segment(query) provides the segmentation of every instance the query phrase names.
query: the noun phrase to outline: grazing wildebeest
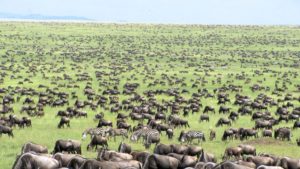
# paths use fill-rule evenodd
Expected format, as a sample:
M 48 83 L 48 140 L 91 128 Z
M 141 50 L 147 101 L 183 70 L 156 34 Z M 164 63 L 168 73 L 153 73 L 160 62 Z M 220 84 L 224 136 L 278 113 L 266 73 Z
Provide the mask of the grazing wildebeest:
M 274 133 L 274 137 L 275 139 L 279 138 L 283 140 L 285 140 L 285 139 L 289 141 L 291 140 L 291 130 L 289 128 L 283 127 L 285 128 L 280 128 L 276 129 Z
M 48 148 L 42 145 L 36 144 L 31 142 L 27 142 L 29 143 L 24 144 L 21 151 L 21 154 L 29 152 L 43 153 L 46 154 L 48 153 Z
M 59 139 L 61 140 L 57 140 L 55 144 L 54 149 L 52 153 L 53 154 L 57 153 L 58 152 L 63 152 L 74 153 L 81 154 L 81 143 L 79 141 L 75 140 L 65 140 Z
M 106 138 L 99 135 L 93 135 L 91 140 L 89 144 L 87 146 L 87 150 L 92 150 L 94 147 L 97 151 L 98 144 L 99 145 L 105 148 L 108 148 L 107 140 Z
M 262 132 L 262 136 L 265 137 L 272 137 L 272 130 L 263 130 Z
M 64 127 L 64 125 L 67 125 L 67 127 L 70 127 L 70 119 L 67 117 L 63 116 L 62 118 L 61 116 L 61 119 L 58 125 L 58 128 Z
M 107 121 L 103 119 L 100 119 L 98 124 L 97 127 L 100 128 L 104 126 L 108 126 L 113 127 L 113 123 L 111 121 Z
M 223 125 L 227 125 L 231 126 L 231 121 L 229 119 L 221 118 L 220 118 L 216 124 L 216 127 L 223 126 Z
M 2 134 L 6 134 L 10 137 L 14 137 L 12 128 L 11 128 L 7 126 L 1 125 L 0 123 L 0 137 Z
M 205 121 L 209 122 L 209 115 L 205 114 L 201 114 L 203 115 L 200 115 L 200 119 L 199 120 L 200 122 Z
M 211 112 L 215 113 L 215 109 L 214 108 L 210 106 L 206 106 L 204 109 L 203 113 Z
M 225 159 L 229 159 L 227 158 L 233 157 L 237 159 L 241 159 L 242 155 L 242 151 L 243 151 L 241 147 L 230 147 L 226 148 L 223 156 L 223 160 Z
M 226 114 L 224 113 L 229 113 L 231 108 L 229 108 L 224 106 L 220 106 L 219 110 L 219 114 L 223 113 Z
M 258 138 L 258 132 L 254 129 L 248 129 L 240 128 L 238 132 L 239 135 L 241 140 L 248 139 L 248 137 L 253 137 Z
M 238 147 L 242 148 L 242 154 L 240 155 L 251 155 L 256 156 L 256 148 L 254 146 L 245 144 L 240 144 Z

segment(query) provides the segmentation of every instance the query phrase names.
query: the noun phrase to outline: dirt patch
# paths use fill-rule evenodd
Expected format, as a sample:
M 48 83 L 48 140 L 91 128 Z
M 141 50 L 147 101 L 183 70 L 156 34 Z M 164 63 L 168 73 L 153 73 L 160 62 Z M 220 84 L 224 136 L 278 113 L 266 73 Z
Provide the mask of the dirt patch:
M 260 138 L 258 139 L 251 140 L 243 142 L 242 142 L 243 144 L 256 145 L 292 145 L 292 143 L 287 141 L 276 140 L 272 138 Z

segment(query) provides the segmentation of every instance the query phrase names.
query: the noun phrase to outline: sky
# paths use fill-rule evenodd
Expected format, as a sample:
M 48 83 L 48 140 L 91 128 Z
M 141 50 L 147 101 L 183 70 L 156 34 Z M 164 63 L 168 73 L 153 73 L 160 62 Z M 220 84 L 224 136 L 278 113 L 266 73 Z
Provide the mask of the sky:
M 84 17 L 103 22 L 119 22 L 142 23 L 163 23 L 186 24 L 238 24 L 279 25 L 300 25 L 300 0 L 0 0 L 0 12 L 26 15 L 35 14 L 54 16 L 77 16 Z

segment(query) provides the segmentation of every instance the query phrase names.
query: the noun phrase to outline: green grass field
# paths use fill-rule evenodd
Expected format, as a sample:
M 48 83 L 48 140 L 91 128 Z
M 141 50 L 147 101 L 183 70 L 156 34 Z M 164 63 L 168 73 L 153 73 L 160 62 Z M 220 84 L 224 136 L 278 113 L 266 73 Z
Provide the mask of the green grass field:
M 190 92 L 181 94 L 185 99 L 190 99 L 192 94 L 204 88 L 213 94 L 213 89 L 224 86 L 233 85 L 240 85 L 243 90 L 240 94 L 250 96 L 253 101 L 260 92 L 271 97 L 275 100 L 284 98 L 285 94 L 290 94 L 294 97 L 299 98 L 300 72 L 300 27 L 274 26 L 213 26 L 181 25 L 149 25 L 127 24 L 56 23 L 4 22 L 0 22 L 0 51 L 1 73 L 0 88 L 12 87 L 5 93 L 1 93 L 1 97 L 10 94 L 16 87 L 25 88 L 31 88 L 39 92 L 45 92 L 46 88 L 39 88 L 38 85 L 44 85 L 51 89 L 70 94 L 69 101 L 72 107 L 76 99 L 71 99 L 71 92 L 75 92 L 80 101 L 88 100 L 84 94 L 85 87 L 89 81 L 96 94 L 101 95 L 104 90 L 117 86 L 122 94 L 124 83 L 140 83 L 136 93 L 143 95 L 143 91 L 161 89 L 165 90 L 173 88 L 186 89 Z M 72 118 L 70 128 L 56 129 L 60 118 L 55 115 L 60 110 L 65 110 L 67 106 L 57 107 L 44 106 L 45 116 L 40 118 L 32 116 L 32 127 L 23 129 L 16 127 L 13 130 L 15 137 L 9 139 L 7 135 L 0 136 L 0 169 L 7 169 L 11 167 L 23 144 L 30 141 L 47 146 L 51 153 L 56 139 L 74 139 L 81 140 L 81 133 L 87 128 L 96 126 L 98 122 L 93 120 L 95 113 L 104 112 L 106 120 L 116 121 L 116 115 L 99 107 L 94 111 L 88 107 L 82 109 L 88 113 L 88 118 Z M 206 151 L 214 154 L 220 159 L 226 147 L 241 144 L 238 140 L 225 142 L 221 141 L 222 132 L 229 127 L 215 127 L 217 119 L 229 116 L 221 114 L 210 115 L 210 122 L 199 123 L 198 119 L 204 108 L 200 112 L 183 118 L 188 120 L 192 129 L 202 130 L 208 138 L 209 129 L 215 129 L 217 133 L 217 139 L 213 141 L 207 141 L 200 145 Z M 296 128 L 293 132 L 292 141 L 288 142 L 278 141 L 273 138 L 267 139 L 249 139 L 244 142 L 255 145 L 259 153 L 271 153 L 281 156 L 300 158 L 300 149 L 296 143 L 296 139 L 300 137 L 300 132 Z M 250 128 L 255 126 L 250 116 L 242 116 L 231 126 L 237 128 L 241 127 Z M 20 101 L 12 105 L 17 117 L 28 116 L 24 113 L 20 114 L 21 108 L 26 97 L 33 98 L 37 104 L 38 96 L 22 96 Z M 217 98 L 201 98 L 202 106 L 211 105 L 218 111 Z M 85 151 L 90 139 L 86 139 L 82 142 L 83 156 L 95 159 L 97 153 Z M 175 137 L 170 142 L 164 134 L 161 138 L 162 143 L 178 143 L 177 138 L 182 129 L 175 129 Z M 228 92 L 232 103 L 226 105 L 236 112 L 239 106 L 233 105 L 237 92 Z M 154 95 L 158 102 L 174 100 L 174 96 Z M 264 90 L 252 92 L 250 87 L 257 83 L 263 87 L 270 87 L 269 91 Z M 78 81 L 77 75 L 85 73 L 90 76 L 92 80 Z M 286 86 L 285 90 L 277 95 L 272 94 L 276 82 L 279 88 Z M 143 144 L 124 141 L 131 144 L 135 150 L 144 150 Z M 109 148 L 116 149 L 121 139 L 116 141 L 110 140 Z M 283 122 L 274 128 L 284 126 L 293 127 L 293 122 L 287 123 Z M 120 94 L 119 102 L 132 96 Z M 275 117 L 276 106 L 267 108 Z M 104 72 L 101 78 L 96 78 L 96 72 Z M 154 83 L 155 81 L 163 83 L 148 87 L 148 83 Z M 294 107 L 300 107 L 299 101 L 293 100 Z M 64 80 L 64 74 L 69 75 L 72 80 Z M 181 80 L 186 86 L 176 83 L 176 80 Z M 197 88 L 192 88 L 192 84 L 197 84 Z M 70 88 L 77 84 L 80 88 Z M 132 124 L 137 124 L 137 122 L 127 121 Z M 245 79 L 237 79 L 238 75 Z M 119 112 L 131 113 L 123 110 Z M 117 82 L 111 79 L 120 79 Z M 168 79 L 161 76 L 167 75 Z M 15 98 L 20 95 L 16 93 Z M 153 144 L 149 152 L 153 149 Z

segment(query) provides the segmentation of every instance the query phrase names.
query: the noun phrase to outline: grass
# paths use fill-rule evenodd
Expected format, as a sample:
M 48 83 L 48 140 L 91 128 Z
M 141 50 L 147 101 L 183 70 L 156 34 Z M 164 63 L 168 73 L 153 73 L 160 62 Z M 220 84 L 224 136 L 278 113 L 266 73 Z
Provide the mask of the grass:
M 175 25 L 103 24 L 7 22 L 0 22 L 0 51 L 1 73 L 8 74 L 1 76 L 1 88 L 13 87 L 30 88 L 40 92 L 46 91 L 38 86 L 42 84 L 52 89 L 56 87 L 61 91 L 69 93 L 76 92 L 79 100 L 86 100 L 83 91 L 88 81 L 78 81 L 76 75 L 80 73 L 86 73 L 92 78 L 90 82 L 92 87 L 97 94 L 101 95 L 103 90 L 116 86 L 122 91 L 124 83 L 140 83 L 137 93 L 142 94 L 145 90 L 168 89 L 173 88 L 188 89 L 189 93 L 180 95 L 187 99 L 191 98 L 191 94 L 205 88 L 211 93 L 215 88 L 230 84 L 242 86 L 243 91 L 239 94 L 250 96 L 253 100 L 260 93 L 267 94 L 276 100 L 281 99 L 288 93 L 299 98 L 299 92 L 296 85 L 300 84 L 299 75 L 299 67 L 293 67 L 292 64 L 299 63 L 300 27 L 276 26 L 231 26 Z M 88 118 L 71 119 L 71 128 L 57 129 L 57 125 L 60 119 L 54 116 L 60 110 L 64 110 L 67 106 L 53 108 L 46 105 L 45 110 L 45 116 L 40 118 L 32 117 L 32 128 L 19 129 L 14 127 L 14 138 L 9 138 L 5 135 L 0 136 L 0 168 L 6 169 L 11 167 L 23 144 L 30 141 L 45 145 L 52 151 L 56 139 L 81 139 L 81 133 L 87 128 L 96 126 L 97 122 L 93 121 L 94 114 L 101 112 L 105 112 L 105 119 L 115 121 L 115 115 L 100 107 L 95 111 L 84 107 L 84 111 L 88 112 Z M 187 116 L 192 129 L 202 130 L 208 138 L 209 129 L 215 129 L 217 133 L 217 139 L 213 141 L 208 141 L 200 145 L 208 152 L 213 153 L 220 159 L 226 147 L 239 145 L 241 141 L 221 141 L 221 136 L 226 127 L 214 128 L 218 118 L 228 116 L 218 114 L 210 115 L 210 122 L 198 123 L 200 113 Z M 284 142 L 272 139 L 245 140 L 245 142 L 256 146 L 258 151 L 284 156 L 300 158 L 299 148 L 296 144 L 295 140 L 300 137 L 298 130 L 293 130 L 292 142 Z M 234 123 L 232 127 L 253 127 L 254 123 L 249 116 L 244 116 Z M 20 102 L 13 104 L 15 114 L 19 117 L 28 115 L 19 113 L 26 96 L 22 96 Z M 83 155 L 95 159 L 97 152 L 86 152 L 86 147 L 89 142 L 89 139 L 82 141 Z M 217 100 L 210 98 L 201 98 L 202 106 L 211 105 L 218 110 Z M 175 130 L 175 138 L 169 141 L 165 135 L 161 137 L 161 143 L 178 143 L 176 138 L 182 129 Z M 272 94 L 277 80 L 279 88 L 286 84 L 287 89 L 278 96 Z M 270 87 L 271 91 L 260 91 L 252 92 L 249 87 L 256 84 L 266 87 Z M 156 100 L 173 100 L 174 97 L 163 95 L 155 95 Z M 141 143 L 131 143 L 127 140 L 135 150 L 145 150 Z M 116 143 L 112 139 L 109 143 L 110 149 L 116 149 L 121 140 L 117 139 Z M 97 80 L 95 71 L 102 71 L 108 74 Z M 250 81 L 235 79 L 243 72 Z M 80 89 L 64 87 L 58 87 L 58 85 L 75 85 L 79 85 Z M 148 83 L 152 83 L 156 80 L 166 83 L 148 87 Z M 293 122 L 281 123 L 276 128 L 282 126 L 292 126 Z M 187 85 L 172 83 L 178 79 L 182 79 Z M 236 92 L 228 92 L 232 103 Z M 63 80 L 63 74 L 69 75 L 73 80 Z M 120 101 L 131 97 L 121 94 L 119 98 Z M 235 112 L 239 107 L 232 104 L 228 104 Z M 268 109 L 274 115 L 277 107 L 273 107 Z M 163 79 L 161 74 L 167 74 L 170 80 Z M 75 99 L 69 98 L 70 105 L 74 105 Z M 37 102 L 39 96 L 29 96 Z M 293 100 L 295 107 L 299 106 L 299 101 Z M 113 78 L 121 79 L 119 83 L 111 80 Z M 264 73 L 260 75 L 254 74 L 257 70 Z M 197 82 L 198 87 L 192 89 L 192 85 Z M 25 78 L 31 79 L 32 83 L 25 82 Z M 211 83 L 216 80 L 220 78 L 220 83 Z M 13 91 L 1 94 L 3 96 Z M 103 82 L 108 82 L 106 86 Z M 133 124 L 137 123 L 129 120 Z M 120 111 L 124 113 L 130 112 Z

